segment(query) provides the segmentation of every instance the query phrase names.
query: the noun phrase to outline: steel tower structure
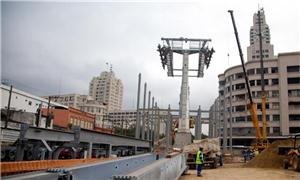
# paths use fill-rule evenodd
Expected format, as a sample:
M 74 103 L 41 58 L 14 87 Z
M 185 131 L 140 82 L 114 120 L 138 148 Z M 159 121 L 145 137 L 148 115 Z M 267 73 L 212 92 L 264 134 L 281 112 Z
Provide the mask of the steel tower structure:
M 180 37 L 182 38 L 161 38 L 163 45 L 158 44 L 158 51 L 160 55 L 162 64 L 164 70 L 167 65 L 167 75 L 174 77 L 182 77 L 180 98 L 179 117 L 178 130 L 175 137 L 175 147 L 182 147 L 186 145 L 191 143 L 191 135 L 189 127 L 189 85 L 188 83 L 189 77 L 203 77 L 204 73 L 204 66 L 208 67 L 210 63 L 212 55 L 215 52 L 213 48 L 209 49 L 208 42 L 212 40 L 208 39 L 190 39 Z M 183 61 L 181 69 L 173 69 L 173 53 L 175 53 L 183 55 Z M 189 69 L 189 55 L 199 53 L 198 68 L 196 69 Z M 190 71 L 198 73 L 196 75 L 189 75 Z M 177 75 L 173 73 L 178 71 L 183 73 Z

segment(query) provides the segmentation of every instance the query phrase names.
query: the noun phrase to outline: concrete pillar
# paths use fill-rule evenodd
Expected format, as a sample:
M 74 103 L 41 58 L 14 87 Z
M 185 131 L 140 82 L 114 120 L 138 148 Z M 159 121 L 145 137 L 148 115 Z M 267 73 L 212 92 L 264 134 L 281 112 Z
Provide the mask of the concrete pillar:
M 230 91 L 230 97 L 229 101 L 230 99 L 229 105 L 230 103 L 229 114 L 229 118 L 230 128 L 229 137 L 230 135 L 229 143 L 230 149 L 230 153 L 233 154 L 232 145 L 233 145 L 232 142 L 232 80 L 230 76 L 229 80 L 230 78 L 230 89 L 229 87 Z
M 217 118 L 218 120 L 217 115 L 218 117 L 217 112 L 217 107 L 216 109 L 217 105 L 215 101 L 214 108 L 214 115 L 213 113 L 214 117 L 214 137 L 218 137 L 217 132 L 218 134 L 218 129 L 217 125 L 219 124 L 217 124 L 218 122 Z
M 157 106 L 157 102 L 155 102 L 155 107 L 154 122 L 154 142 L 158 140 L 159 137 L 158 132 L 158 113 Z
M 135 137 L 136 139 L 140 139 L 140 110 L 139 106 L 140 100 L 140 93 L 141 77 L 141 73 L 139 73 L 138 78 L 138 85 L 137 100 L 137 107 L 136 122 Z
M 149 91 L 148 94 L 148 101 L 147 116 L 147 140 L 150 140 L 150 121 L 151 123 L 150 116 L 150 107 L 151 95 L 151 91 Z
M 217 125 L 218 123 L 217 127 L 218 125 L 218 137 L 221 137 L 221 108 L 220 99 L 220 95 L 218 98 L 218 120 Z
M 134 154 L 137 155 L 137 146 L 134 146 Z
M 227 112 L 226 107 L 226 102 L 225 102 L 226 100 L 224 95 L 223 102 L 223 106 L 222 110 L 223 118 L 223 152 L 226 152 L 227 150 L 227 121 L 228 123 L 227 115 L 225 113 Z M 223 90 L 225 94 L 225 85 L 223 89 Z
M 92 151 L 93 143 L 91 142 L 89 142 L 88 156 L 88 158 L 92 158 Z
M 111 156 L 112 148 L 112 144 L 108 144 L 107 147 L 107 152 L 106 156 L 109 157 Z
M 142 129 L 141 131 L 142 135 L 142 139 L 145 140 L 145 122 L 146 112 L 145 114 L 146 110 L 145 112 L 146 104 L 146 95 L 147 87 L 147 83 L 145 83 L 144 86 L 144 94 L 143 103 L 142 118 Z
M 167 151 L 170 147 L 170 132 L 171 126 L 170 128 L 171 114 L 170 109 L 170 105 L 169 103 L 168 110 L 168 114 L 166 120 L 166 143 Z
M 201 116 L 201 107 L 199 106 L 196 119 L 195 128 L 195 140 L 201 140 L 202 129 Z
M 29 125 L 27 124 L 21 124 L 20 132 L 19 137 L 18 141 L 17 139 L 16 150 L 16 154 L 15 161 L 22 161 L 24 157 L 24 151 L 26 144 L 25 140 L 25 135 L 29 127 Z
M 189 67 L 188 58 L 189 55 L 186 51 L 183 55 L 182 75 L 182 79 L 180 97 L 180 107 L 179 109 L 180 113 L 178 129 L 178 132 L 181 132 L 190 133 L 189 126 L 189 95 L 188 76 L 188 65 Z
M 154 126 L 155 122 L 154 124 L 155 120 L 155 116 L 154 105 L 154 100 L 155 100 L 153 96 L 152 98 L 151 113 L 151 117 L 150 115 L 151 119 L 151 131 L 150 136 L 151 134 L 151 139 L 153 142 L 154 138 Z

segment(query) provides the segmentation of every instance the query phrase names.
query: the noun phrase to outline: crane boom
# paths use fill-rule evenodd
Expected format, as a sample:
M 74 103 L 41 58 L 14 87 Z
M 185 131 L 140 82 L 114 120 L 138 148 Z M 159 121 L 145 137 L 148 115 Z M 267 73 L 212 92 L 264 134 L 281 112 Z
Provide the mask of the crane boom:
M 256 138 L 259 143 L 262 141 L 262 137 L 261 132 L 260 130 L 257 116 L 256 105 L 253 101 L 248 78 L 245 67 L 243 55 L 242 50 L 240 44 L 239 38 L 233 14 L 233 10 L 228 10 L 229 14 L 230 13 L 234 30 L 235 35 L 238 47 L 240 57 L 242 65 L 245 81 L 250 102 L 248 105 L 248 107 L 250 111 L 252 122 L 254 127 L 256 131 Z

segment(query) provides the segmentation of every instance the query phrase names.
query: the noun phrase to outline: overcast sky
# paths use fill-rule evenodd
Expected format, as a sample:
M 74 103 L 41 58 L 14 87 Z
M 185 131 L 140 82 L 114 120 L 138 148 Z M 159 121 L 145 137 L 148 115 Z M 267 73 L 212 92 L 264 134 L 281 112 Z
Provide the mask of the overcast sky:
M 240 63 L 231 20 L 227 10 L 233 9 L 245 59 L 247 55 L 246 48 L 249 44 L 249 32 L 253 16 L 259 6 L 265 8 L 266 21 L 270 28 L 271 42 L 274 46 L 275 54 L 300 50 L 300 0 L 283 1 L 265 0 L 230 0 L 222 1 L 218 0 L 180 1 L 152 1 L 144 2 L 119 1 L 115 2 L 66 2 L 62 3 L 52 2 L 1 2 L 1 51 L 2 64 L 1 69 L 2 79 L 9 79 L 16 87 L 37 95 L 74 93 L 87 94 L 89 83 L 93 76 L 97 76 L 103 71 L 107 70 L 106 62 L 111 63 L 116 76 L 121 79 L 124 85 L 124 109 L 136 109 L 137 76 L 140 71 L 142 75 L 142 82 L 147 82 L 160 107 L 166 107 L 169 103 L 173 108 L 178 107 L 181 79 L 177 78 L 167 77 L 166 71 L 162 69 L 159 55 L 156 49 L 161 37 L 212 38 L 210 45 L 216 50 L 210 66 L 205 72 L 203 78 L 190 78 L 190 99 L 191 109 L 196 109 L 199 104 L 204 110 L 209 108 L 218 94 L 218 80 L 217 75 L 222 73 L 229 67 Z M 192 64 L 197 61 L 197 56 L 191 56 L 190 60 Z M 179 63 L 183 60 L 177 55 L 175 61 Z

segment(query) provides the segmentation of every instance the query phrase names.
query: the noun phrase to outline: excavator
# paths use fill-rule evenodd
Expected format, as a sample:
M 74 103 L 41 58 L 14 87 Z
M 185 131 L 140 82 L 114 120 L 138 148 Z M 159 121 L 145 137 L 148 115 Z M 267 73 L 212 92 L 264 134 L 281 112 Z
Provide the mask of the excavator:
M 248 76 L 246 72 L 244 61 L 243 53 L 241 47 L 237 30 L 233 14 L 233 10 L 228 10 L 229 14 L 230 13 L 233 26 L 237 44 L 238 45 L 239 55 L 241 60 L 245 82 L 249 99 L 249 103 L 247 106 L 250 112 L 253 125 L 255 129 L 256 138 L 256 142 L 252 145 L 252 149 L 258 150 L 260 152 L 266 148 L 267 148 L 269 143 L 268 144 L 266 129 L 266 124 L 267 126 L 266 119 L 266 111 L 265 107 L 266 101 L 266 97 L 264 92 L 263 90 L 262 101 L 262 117 L 263 122 L 262 124 L 263 128 L 262 129 L 263 131 L 261 132 L 257 115 L 256 104 L 253 100 L 251 90 L 249 85 L 249 81 Z

